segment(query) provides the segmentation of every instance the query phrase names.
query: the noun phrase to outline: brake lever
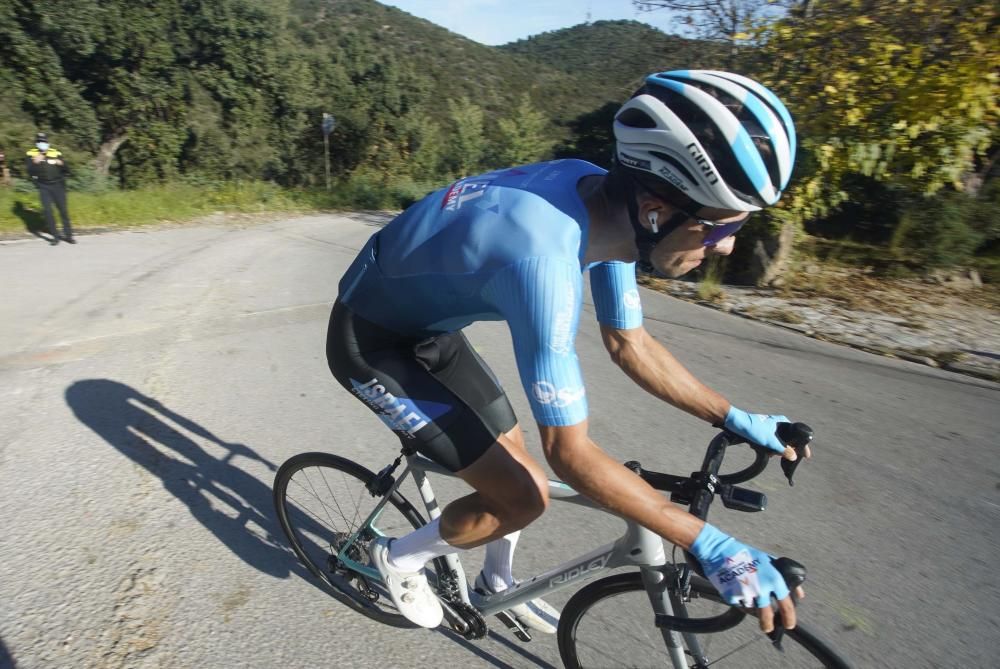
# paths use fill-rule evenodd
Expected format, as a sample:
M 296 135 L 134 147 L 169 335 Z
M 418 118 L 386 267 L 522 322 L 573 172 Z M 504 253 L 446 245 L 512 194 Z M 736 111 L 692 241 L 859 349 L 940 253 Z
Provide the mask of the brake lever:
M 780 573 L 788 586 L 792 602 L 797 605 L 798 599 L 796 592 L 796 588 L 802 585 L 806 579 L 806 568 L 801 564 L 789 558 L 781 557 L 772 560 L 772 564 Z M 783 652 L 782 641 L 785 631 L 780 611 L 776 611 L 774 619 L 774 629 L 766 634 L 778 651 Z
M 794 486 L 793 475 L 797 467 L 805 457 L 806 449 L 814 435 L 812 428 L 803 423 L 793 423 L 784 422 L 777 424 L 776 435 L 783 444 L 794 449 L 798 457 L 793 461 L 782 458 L 781 467 L 788 481 L 790 486 Z

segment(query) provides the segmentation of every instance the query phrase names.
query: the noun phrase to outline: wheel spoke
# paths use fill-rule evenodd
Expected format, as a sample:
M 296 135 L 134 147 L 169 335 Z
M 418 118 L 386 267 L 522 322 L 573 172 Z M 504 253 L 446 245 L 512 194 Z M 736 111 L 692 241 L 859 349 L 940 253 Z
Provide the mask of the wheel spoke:
M 319 516 L 313 512 L 306 506 L 294 498 L 289 495 L 287 499 L 295 503 L 296 508 L 302 511 L 307 514 L 318 522 L 318 524 L 325 526 L 325 521 Z
M 307 471 L 303 468 L 303 476 L 312 488 L 314 492 L 314 496 L 318 499 L 320 499 L 318 493 L 315 492 L 315 487 L 309 477 Z M 329 492 L 329 486 L 322 468 L 315 468 L 318 470 L 319 476 L 323 481 Z M 331 501 L 337 505 L 338 511 L 342 518 L 346 519 L 338 503 L 335 495 L 333 495 L 331 490 Z M 332 518 L 330 518 L 331 526 L 336 526 Z M 327 509 L 329 505 L 323 504 L 324 508 Z
M 396 626 L 408 627 L 412 626 L 394 607 L 377 582 L 369 582 L 359 574 L 350 572 L 348 564 L 366 562 L 369 533 L 361 534 L 351 546 L 345 546 L 346 540 L 355 533 L 383 498 L 371 496 L 366 486 L 374 475 L 358 465 L 332 455 L 320 454 L 305 454 L 291 459 L 280 468 L 275 480 L 275 491 L 280 523 L 296 554 L 312 573 L 320 575 L 326 588 L 331 587 L 348 596 L 338 600 L 377 621 Z M 369 523 L 374 533 L 396 536 L 419 526 L 422 522 L 415 510 L 397 493 Z M 340 561 L 341 556 L 350 560 Z
M 328 481 L 323 473 L 323 469 L 320 469 L 321 478 L 322 477 L 333 502 L 337 505 L 338 510 L 343 518 L 347 520 L 346 516 L 337 501 L 337 496 L 333 494 Z M 355 506 L 355 514 L 353 519 L 349 523 L 350 532 L 351 530 L 352 534 L 356 526 L 357 513 L 359 498 L 355 500 L 354 508 Z M 342 472 L 340 472 L 341 479 L 346 481 L 346 475 Z
M 293 483 L 305 493 L 317 501 L 322 508 L 327 512 L 327 520 L 330 526 L 336 526 L 336 524 L 330 516 L 331 507 L 311 489 L 294 480 L 289 483 Z M 296 500 L 297 503 L 301 505 L 302 501 Z M 289 492 L 288 496 L 291 500 L 291 495 Z M 341 515 L 343 515 L 341 510 Z

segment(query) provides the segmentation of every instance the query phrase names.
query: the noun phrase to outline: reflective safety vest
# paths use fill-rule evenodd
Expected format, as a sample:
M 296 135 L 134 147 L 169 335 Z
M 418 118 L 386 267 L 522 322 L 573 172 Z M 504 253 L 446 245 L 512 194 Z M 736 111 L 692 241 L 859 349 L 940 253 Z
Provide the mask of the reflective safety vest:
M 48 184 L 55 184 L 64 181 L 66 172 L 65 160 L 61 152 L 51 147 L 44 153 L 44 159 L 39 162 L 34 161 L 36 156 L 42 155 L 40 150 L 35 147 L 26 152 L 27 172 L 32 181 Z M 62 159 L 62 165 L 56 162 Z

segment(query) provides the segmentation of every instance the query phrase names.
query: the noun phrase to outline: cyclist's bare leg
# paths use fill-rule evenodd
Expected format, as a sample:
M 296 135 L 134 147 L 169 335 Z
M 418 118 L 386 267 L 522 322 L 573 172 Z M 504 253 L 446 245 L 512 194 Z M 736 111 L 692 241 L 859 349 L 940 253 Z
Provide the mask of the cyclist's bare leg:
M 548 506 L 548 487 L 547 476 L 540 466 L 526 451 L 520 426 L 516 425 L 508 433 L 499 436 L 497 441 L 473 464 L 456 474 L 477 491 L 452 502 L 442 512 L 440 527 L 441 535 L 451 546 L 467 549 L 482 545 L 525 527 L 542 514 Z
M 456 474 L 477 491 L 452 503 L 443 511 L 440 524 L 440 535 L 451 545 L 468 548 L 486 544 L 486 557 L 481 574 L 475 581 L 476 593 L 483 594 L 504 590 L 514 584 L 511 564 L 520 529 L 529 524 L 546 510 L 548 503 L 548 480 L 544 471 L 527 453 L 520 428 L 516 426 L 505 434 L 473 464 Z M 560 612 L 539 598 L 511 607 L 510 612 L 523 632 L 525 628 L 551 635 L 557 631 Z
M 448 504 L 438 519 L 392 542 L 389 549 L 389 561 L 394 568 L 417 572 L 430 559 L 462 549 L 473 548 L 508 536 L 524 527 L 543 513 L 548 503 L 548 480 L 542 469 L 526 452 L 520 427 L 516 426 L 501 436 L 475 463 L 455 474 L 478 491 Z M 493 551 L 508 562 L 512 559 L 513 540 L 509 550 Z M 508 565 L 498 571 L 504 574 L 509 573 Z

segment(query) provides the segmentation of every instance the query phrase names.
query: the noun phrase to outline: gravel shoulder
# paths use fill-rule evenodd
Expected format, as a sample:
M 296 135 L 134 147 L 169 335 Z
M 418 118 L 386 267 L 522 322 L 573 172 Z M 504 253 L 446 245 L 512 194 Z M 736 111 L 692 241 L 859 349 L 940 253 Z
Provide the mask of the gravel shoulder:
M 994 381 L 1000 381 L 1000 289 L 990 285 L 977 287 L 961 281 L 915 280 L 890 280 L 874 277 L 860 270 L 811 266 L 807 280 L 800 287 L 772 289 L 723 285 L 711 290 L 691 281 L 643 277 L 640 282 L 645 286 L 687 301 L 789 329 L 810 337 Z

